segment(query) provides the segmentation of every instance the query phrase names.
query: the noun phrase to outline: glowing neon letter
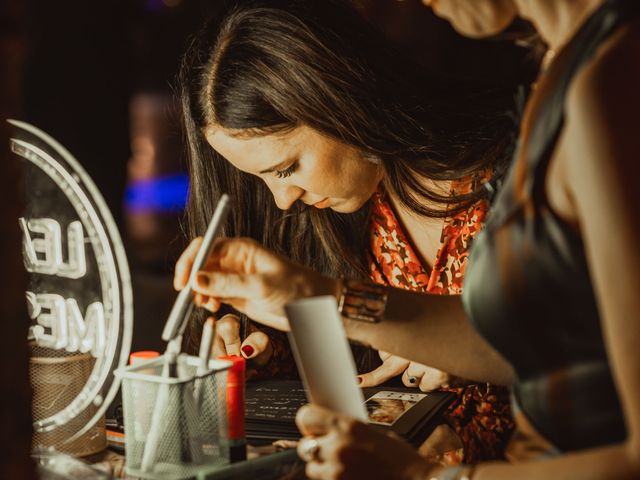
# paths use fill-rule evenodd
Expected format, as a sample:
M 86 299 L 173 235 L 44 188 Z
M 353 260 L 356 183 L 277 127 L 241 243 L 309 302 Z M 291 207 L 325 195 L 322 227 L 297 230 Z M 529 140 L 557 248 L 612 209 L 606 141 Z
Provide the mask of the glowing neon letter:
M 71 298 L 66 300 L 69 337 L 69 341 L 66 346 L 66 350 L 72 352 L 78 351 L 84 353 L 91 351 L 92 355 L 97 358 L 103 356 L 106 345 L 106 335 L 104 311 L 103 305 L 99 302 L 95 302 L 88 305 L 84 319 L 83 318 L 76 300 Z
M 106 352 L 106 325 L 103 305 L 99 302 L 94 302 L 88 305 L 84 318 L 81 313 L 77 302 L 74 298 L 65 299 L 59 295 L 53 294 L 36 294 L 27 291 L 27 301 L 31 319 L 36 321 L 36 325 L 30 326 L 29 339 L 35 340 L 37 345 L 58 350 L 65 349 L 70 352 L 90 352 L 96 358 L 100 357 Z
M 57 349 L 64 348 L 68 342 L 68 337 L 66 307 L 65 301 L 62 296 L 55 294 L 35 294 L 36 301 L 39 306 L 37 315 L 34 319 L 36 320 L 36 325 L 31 327 L 31 333 L 36 342 L 39 346 Z M 45 328 L 50 329 L 50 333 L 45 333 Z
M 66 263 L 63 261 L 61 228 L 58 222 L 50 218 L 31 219 L 27 221 L 21 217 L 19 221 L 23 234 L 23 242 L 24 262 L 26 270 L 30 272 L 52 275 L 56 275 L 67 278 L 75 279 L 83 277 L 86 272 L 86 260 L 84 246 L 84 234 L 82 225 L 80 221 L 71 222 L 67 228 L 67 243 L 68 259 Z M 32 233 L 39 235 L 33 238 Z

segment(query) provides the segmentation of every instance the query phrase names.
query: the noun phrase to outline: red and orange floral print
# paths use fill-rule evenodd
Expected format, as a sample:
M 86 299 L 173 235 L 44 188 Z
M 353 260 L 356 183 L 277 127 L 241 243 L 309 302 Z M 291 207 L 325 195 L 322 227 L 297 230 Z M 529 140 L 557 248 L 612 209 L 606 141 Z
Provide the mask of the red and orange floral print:
M 472 240 L 481 229 L 488 209 L 487 201 L 480 201 L 459 214 L 445 219 L 441 237 L 441 245 L 431 268 L 425 266 L 413 248 L 384 193 L 380 190 L 374 194 L 371 220 L 370 274 L 374 282 L 408 290 L 435 294 L 458 295 L 462 293 L 466 265 Z M 475 463 L 486 460 L 503 458 L 504 450 L 514 428 L 509 403 L 509 395 L 507 389 L 487 384 L 470 383 L 460 387 L 448 387 L 441 390 L 456 393 L 457 397 L 445 414 L 448 424 L 455 430 L 463 444 L 461 451 L 448 452 L 443 461 L 447 463 Z M 476 187 L 478 181 L 486 180 L 486 176 L 452 182 L 451 189 L 452 194 L 468 193 Z

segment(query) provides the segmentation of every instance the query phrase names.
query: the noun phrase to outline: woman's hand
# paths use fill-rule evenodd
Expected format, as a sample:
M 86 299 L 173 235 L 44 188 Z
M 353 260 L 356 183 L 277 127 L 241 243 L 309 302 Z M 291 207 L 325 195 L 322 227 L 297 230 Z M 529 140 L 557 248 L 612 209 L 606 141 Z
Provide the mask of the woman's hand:
M 215 244 L 203 270 L 198 272 L 196 284 L 191 286 L 196 294 L 195 302 L 213 312 L 217 311 L 222 303 L 226 303 L 255 320 L 281 330 L 288 330 L 288 324 L 283 309 L 286 303 L 304 297 L 322 295 L 335 295 L 337 288 L 337 281 L 323 276 L 303 267 L 292 263 L 266 249 L 252 239 L 242 238 L 219 239 Z M 177 263 L 174 278 L 174 287 L 179 290 L 185 287 L 188 281 L 195 256 L 201 243 L 201 238 L 196 238 L 184 251 Z
M 392 355 L 386 352 L 380 351 L 379 354 L 383 362 L 378 368 L 372 371 L 358 376 L 360 387 L 366 387 L 377 386 L 401 374 L 404 385 L 408 387 L 417 387 L 424 392 L 432 391 L 443 386 L 448 386 L 450 381 L 449 375 L 439 370 Z
M 358 375 L 357 379 L 360 387 L 365 388 L 379 385 L 403 373 L 411 363 L 410 361 L 401 357 L 393 355 L 383 351 L 379 351 L 379 355 L 383 363 L 377 368 L 370 372 Z
M 266 364 L 273 354 L 273 350 L 267 335 L 250 322 L 249 325 L 249 333 L 243 342 L 240 336 L 240 319 L 235 315 L 229 314 L 216 321 L 214 318 L 215 332 L 211 354 L 212 358 L 216 358 L 220 356 L 231 355 L 241 356 L 248 360 L 251 359 L 256 366 L 262 366 Z
M 446 373 L 431 367 L 413 362 L 412 361 L 402 375 L 402 380 L 405 386 L 412 387 L 418 387 L 421 391 L 426 392 L 432 391 L 442 387 L 449 387 L 452 378 Z
M 301 408 L 296 417 L 296 423 L 305 437 L 298 444 L 298 454 L 307 461 L 306 474 L 309 479 L 342 479 L 385 478 L 403 480 L 425 480 L 433 467 L 425 462 L 412 447 L 397 437 L 383 433 L 361 422 L 335 413 L 315 405 L 308 405 Z

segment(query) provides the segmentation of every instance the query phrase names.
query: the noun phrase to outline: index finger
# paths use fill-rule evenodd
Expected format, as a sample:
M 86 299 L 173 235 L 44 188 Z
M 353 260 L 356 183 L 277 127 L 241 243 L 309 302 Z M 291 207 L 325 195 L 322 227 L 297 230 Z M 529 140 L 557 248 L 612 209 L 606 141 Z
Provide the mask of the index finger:
M 174 275 L 174 288 L 177 290 L 182 290 L 187 284 L 192 267 L 196 256 L 202 242 L 202 237 L 198 237 L 193 240 L 183 252 L 176 263 Z
M 254 239 L 243 237 L 234 237 L 232 238 L 220 238 L 216 240 L 212 247 L 210 256 L 208 260 L 207 266 L 214 270 L 219 270 L 225 272 L 247 273 L 255 271 L 255 265 L 259 265 L 259 270 L 263 273 L 270 271 L 280 266 L 283 260 L 272 252 L 266 249 Z
M 216 322 L 216 336 L 219 336 L 223 340 L 227 354 L 228 355 L 235 355 L 240 356 L 240 348 L 241 344 L 239 318 L 232 314 L 227 314 Z

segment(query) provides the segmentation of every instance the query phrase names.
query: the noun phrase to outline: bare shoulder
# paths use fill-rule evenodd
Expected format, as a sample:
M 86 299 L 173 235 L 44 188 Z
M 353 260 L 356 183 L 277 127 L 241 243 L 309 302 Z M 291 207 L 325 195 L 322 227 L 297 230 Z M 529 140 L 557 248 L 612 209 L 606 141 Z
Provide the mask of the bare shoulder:
M 567 100 L 567 127 L 572 143 L 576 141 L 585 142 L 590 146 L 592 154 L 574 160 L 582 163 L 591 158 L 596 160 L 608 157 L 615 162 L 623 165 L 632 160 L 637 163 L 637 155 L 640 151 L 640 19 L 636 19 L 623 27 L 604 43 L 589 62 L 576 76 L 570 88 Z M 580 147 L 573 151 L 582 151 Z
M 576 76 L 571 86 L 567 100 L 568 114 L 577 113 L 581 116 L 589 113 L 604 116 L 609 122 L 613 116 L 619 119 L 626 118 L 628 114 L 633 113 L 635 119 L 634 123 L 637 129 L 639 112 L 637 107 L 640 103 L 640 18 L 639 18 L 622 27 L 604 43 L 589 62 Z
M 564 180 L 562 184 L 573 207 L 570 217 L 582 225 L 595 219 L 594 212 L 604 208 L 607 216 L 613 211 L 622 212 L 627 206 L 640 204 L 640 191 L 637 187 L 637 180 L 640 176 L 640 75 L 640 20 L 635 20 L 620 29 L 604 43 L 585 67 L 581 69 L 572 82 L 566 100 L 566 121 L 562 140 L 563 154 L 558 157 Z

